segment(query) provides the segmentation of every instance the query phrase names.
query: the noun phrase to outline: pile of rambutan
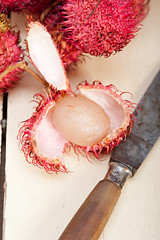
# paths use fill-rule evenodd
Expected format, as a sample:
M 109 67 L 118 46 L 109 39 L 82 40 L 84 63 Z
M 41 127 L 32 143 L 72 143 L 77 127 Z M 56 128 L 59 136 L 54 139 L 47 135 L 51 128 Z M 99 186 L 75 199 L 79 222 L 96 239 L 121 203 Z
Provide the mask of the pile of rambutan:
M 0 2 L 0 13 L 10 13 L 13 11 L 27 11 L 30 16 L 33 14 L 35 18 L 45 26 L 51 35 L 63 62 L 65 68 L 72 70 L 75 65 L 85 59 L 83 53 L 87 53 L 96 56 L 103 56 L 107 57 L 120 51 L 133 39 L 140 28 L 140 24 L 147 14 L 149 9 L 148 4 L 149 0 L 100 0 L 96 1 L 90 0 L 64 0 L 25 0 L 21 1 L 17 0 L 4 0 Z M 1 92 L 8 91 L 20 77 L 16 77 L 23 71 L 18 68 L 9 73 L 10 69 L 6 70 L 9 67 L 22 60 L 22 51 L 18 45 L 19 37 L 19 33 L 15 33 L 10 27 L 4 28 L 4 26 L 0 29 L 1 33 L 1 65 L 0 73 L 1 72 Z M 0 22 L 5 22 L 5 19 Z M 9 51 L 5 50 L 9 48 Z
M 83 59 L 83 53 L 87 53 L 95 56 L 102 56 L 107 57 L 120 51 L 135 37 L 140 28 L 142 20 L 146 17 L 149 8 L 148 6 L 149 0 L 74 0 L 25 0 L 21 1 L 17 0 L 5 0 L 0 2 L 0 71 L 0 92 L 6 92 L 15 85 L 23 71 L 27 70 L 45 85 L 46 89 L 46 95 L 42 94 L 35 94 L 38 104 L 37 108 L 31 117 L 23 123 L 19 131 L 18 136 L 20 143 L 20 147 L 24 154 L 27 161 L 32 164 L 43 168 L 48 172 L 68 172 L 63 159 L 64 154 L 68 149 L 73 148 L 76 153 L 83 153 L 88 159 L 91 153 L 98 158 L 102 150 L 107 153 L 116 147 L 122 140 L 124 141 L 130 132 L 135 120 L 133 113 L 134 104 L 122 98 L 123 93 L 117 90 L 112 84 L 105 86 L 100 82 L 92 82 L 94 84 L 82 83 L 77 86 L 77 90 L 73 92 L 70 86 L 66 71 L 74 66 Z M 5 14 L 14 11 L 25 11 L 29 14 L 28 21 L 27 48 L 28 54 L 32 62 L 41 74 L 42 78 L 37 75 L 28 67 L 28 63 L 23 60 L 24 53 L 19 46 L 19 33 L 17 33 L 10 27 L 9 20 Z

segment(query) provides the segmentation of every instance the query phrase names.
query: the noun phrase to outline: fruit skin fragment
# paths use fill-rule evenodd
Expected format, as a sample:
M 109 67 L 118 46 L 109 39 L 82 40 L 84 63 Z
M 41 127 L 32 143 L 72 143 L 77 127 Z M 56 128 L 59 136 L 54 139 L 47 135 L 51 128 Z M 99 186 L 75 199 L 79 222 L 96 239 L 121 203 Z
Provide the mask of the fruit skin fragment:
M 53 40 L 45 27 L 37 21 L 35 22 L 30 22 L 28 26 L 27 44 L 28 48 L 29 55 L 32 61 L 35 66 L 43 76 L 48 84 L 50 85 L 53 90 L 70 90 L 69 80 L 68 79 L 61 59 L 58 53 L 58 51 L 54 44 Z

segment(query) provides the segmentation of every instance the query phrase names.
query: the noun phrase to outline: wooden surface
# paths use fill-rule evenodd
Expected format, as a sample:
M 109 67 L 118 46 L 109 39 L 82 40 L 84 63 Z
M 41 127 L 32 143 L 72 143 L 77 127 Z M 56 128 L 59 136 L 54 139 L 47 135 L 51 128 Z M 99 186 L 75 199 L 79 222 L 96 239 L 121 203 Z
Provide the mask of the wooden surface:
M 78 157 L 72 152 L 65 156 L 65 161 L 72 173 L 66 174 L 55 174 L 49 175 L 42 170 L 27 163 L 24 158 L 23 154 L 19 152 L 16 136 L 18 131 L 18 124 L 31 116 L 35 104 L 30 102 L 34 94 L 42 91 L 42 86 L 32 78 L 29 74 L 25 73 L 21 83 L 9 93 L 8 102 L 7 139 L 6 164 L 6 185 L 5 222 L 4 240 L 45 240 L 57 240 L 61 234 L 65 227 L 84 200 L 93 188 L 105 175 L 107 171 L 110 154 L 105 157 L 106 161 L 101 161 L 93 160 L 93 165 L 83 157 Z M 90 57 L 73 72 L 68 75 L 74 88 L 80 82 L 87 79 L 90 83 L 95 80 L 99 80 L 105 84 L 113 84 L 122 91 L 128 91 L 133 93 L 133 102 L 138 102 L 145 91 L 160 68 L 160 0 L 153 0 L 151 3 L 151 9 L 149 15 L 143 23 L 142 29 L 134 40 L 120 53 L 107 59 L 101 58 Z M 160 240 L 160 155 L 159 151 L 160 147 L 160 140 L 158 140 L 142 166 L 133 179 L 129 179 L 123 189 L 119 200 L 109 221 L 99 239 L 102 240 Z M 22 30 L 24 27 L 24 17 L 18 13 L 13 16 L 13 24 L 18 23 Z M 126 97 L 131 97 L 126 94 Z

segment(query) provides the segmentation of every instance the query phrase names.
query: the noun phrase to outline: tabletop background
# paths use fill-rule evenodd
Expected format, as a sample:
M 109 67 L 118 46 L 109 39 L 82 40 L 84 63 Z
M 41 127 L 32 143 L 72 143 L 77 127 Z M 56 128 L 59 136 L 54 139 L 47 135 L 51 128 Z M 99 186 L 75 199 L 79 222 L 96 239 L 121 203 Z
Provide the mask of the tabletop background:
M 48 174 L 43 170 L 28 164 L 25 160 L 23 155 L 18 148 L 18 142 L 16 138 L 18 131 L 18 124 L 22 121 L 28 119 L 31 115 L 36 104 L 29 101 L 33 100 L 33 95 L 38 92 L 43 92 L 42 85 L 34 80 L 30 74 L 24 73 L 23 78 L 16 88 L 12 89 L 8 94 L 7 113 L 6 150 L 5 163 L 5 198 L 3 213 L 3 240 L 45 240 L 57 240 L 60 235 L 69 221 L 93 188 L 105 175 L 108 168 L 108 164 L 111 154 L 105 155 L 105 161 L 101 161 L 93 160 L 92 164 L 83 157 L 77 158 L 73 151 L 69 154 L 65 156 L 65 162 L 71 172 L 67 174 Z M 98 57 L 87 57 L 85 62 L 79 65 L 76 70 L 68 74 L 73 90 L 79 82 L 86 80 L 91 83 L 95 80 L 99 80 L 105 85 L 112 83 L 121 91 L 128 91 L 134 94 L 131 101 L 138 102 L 160 69 L 160 0 L 152 0 L 150 6 L 150 11 L 135 39 L 121 52 L 107 59 Z M 120 198 L 109 221 L 106 226 L 99 239 L 102 240 L 160 240 L 160 189 L 159 185 L 160 179 L 160 138 L 158 140 L 137 173 L 134 178 L 128 180 L 124 187 Z M 12 14 L 12 24 L 20 26 L 21 31 L 25 27 L 25 16 L 21 14 Z M 1 120 L 3 115 L 2 109 L 3 101 L 1 96 L 1 116 Z M 24 30 L 21 36 L 22 42 L 25 37 Z

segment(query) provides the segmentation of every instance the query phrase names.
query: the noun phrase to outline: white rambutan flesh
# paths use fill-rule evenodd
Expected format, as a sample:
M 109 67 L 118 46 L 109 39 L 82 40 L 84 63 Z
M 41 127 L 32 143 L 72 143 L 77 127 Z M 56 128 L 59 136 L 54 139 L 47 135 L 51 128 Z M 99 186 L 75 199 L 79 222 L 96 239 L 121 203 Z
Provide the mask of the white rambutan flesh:
M 97 103 L 80 94 L 76 96 L 67 95 L 62 98 L 56 105 L 53 112 L 53 121 L 54 125 L 59 132 L 68 140 L 73 143 L 82 146 L 90 146 L 99 142 L 107 135 L 110 125 L 110 121 L 108 116 L 104 110 Z

